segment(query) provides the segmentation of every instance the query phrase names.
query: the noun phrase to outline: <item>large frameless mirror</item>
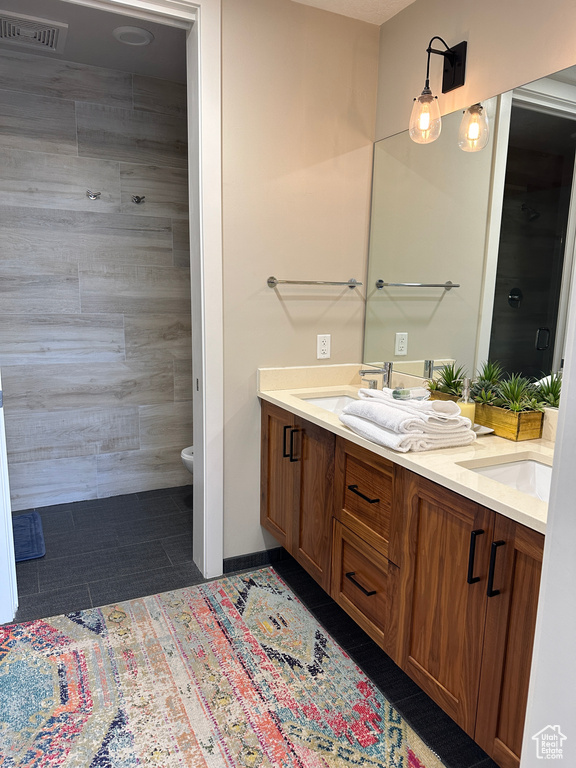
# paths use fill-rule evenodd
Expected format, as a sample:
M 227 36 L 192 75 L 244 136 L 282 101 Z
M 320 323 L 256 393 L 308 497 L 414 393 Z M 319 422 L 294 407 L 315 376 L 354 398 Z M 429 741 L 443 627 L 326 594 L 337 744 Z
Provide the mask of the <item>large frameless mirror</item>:
M 398 369 L 406 361 L 417 361 L 406 369 L 419 374 L 424 360 L 455 359 L 471 373 L 486 359 L 498 359 L 508 371 L 537 376 L 560 368 L 576 225 L 576 197 L 573 193 L 576 126 L 576 68 L 572 68 L 483 103 L 492 125 L 489 146 L 477 153 L 461 152 L 457 141 L 461 112 L 444 117 L 440 138 L 429 146 L 411 143 L 407 131 L 375 143 L 373 189 L 364 350 L 364 362 L 392 361 Z M 408 333 L 406 356 L 396 354 L 396 333 Z M 452 282 L 460 287 L 435 287 Z

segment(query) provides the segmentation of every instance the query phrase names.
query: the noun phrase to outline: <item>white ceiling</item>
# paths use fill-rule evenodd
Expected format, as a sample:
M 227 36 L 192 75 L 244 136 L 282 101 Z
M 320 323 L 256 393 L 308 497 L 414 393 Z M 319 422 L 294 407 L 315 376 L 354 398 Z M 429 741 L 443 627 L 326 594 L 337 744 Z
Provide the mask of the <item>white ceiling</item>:
M 416 0 L 293 0 L 293 1 L 364 21 L 377 25 L 381 25 L 386 21 Z
M 186 82 L 185 30 L 149 21 L 139 20 L 123 15 L 99 10 L 58 0 L 0 0 L 0 11 L 34 17 L 55 22 L 64 22 L 69 24 L 64 51 L 60 54 L 18 46 L 10 42 L 0 42 L 1 50 L 42 55 L 50 58 L 103 67 L 180 82 Z M 153 33 L 154 39 L 149 46 L 123 45 L 113 37 L 112 30 L 120 26 L 135 26 L 147 29 Z
M 21 47 L 9 42 L 0 42 L 1 49 L 32 53 L 58 59 L 146 75 L 181 82 L 186 82 L 185 45 L 185 30 L 146 21 L 142 21 L 119 14 L 107 12 L 59 0 L 0 0 L 0 11 L 40 18 L 48 21 L 68 23 L 69 27 L 64 50 L 61 54 Z M 300 3 L 371 23 L 379 26 L 415 0 L 293 0 Z M 112 35 L 112 31 L 116 26 L 141 26 L 154 34 L 154 41 L 147 47 L 122 45 Z

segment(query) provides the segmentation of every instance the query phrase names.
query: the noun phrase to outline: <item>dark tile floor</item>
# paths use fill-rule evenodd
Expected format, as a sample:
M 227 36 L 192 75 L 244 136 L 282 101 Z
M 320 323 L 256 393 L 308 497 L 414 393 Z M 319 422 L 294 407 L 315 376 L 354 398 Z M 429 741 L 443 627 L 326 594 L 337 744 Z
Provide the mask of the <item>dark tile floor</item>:
M 192 486 L 112 497 L 108 499 L 72 503 L 37 509 L 42 519 L 46 549 L 46 557 L 17 564 L 20 605 L 16 618 L 20 622 L 112 603 L 200 583 L 205 579 L 192 561 Z M 332 636 L 366 673 L 432 749 L 436 752 L 447 768 L 499 768 L 474 742 L 437 707 L 347 615 L 290 556 L 279 550 L 272 550 L 274 568 Z M 261 558 L 249 556 L 228 561 L 226 570 L 253 568 Z
M 364 671 L 421 737 L 440 758 L 447 768 L 499 768 L 496 764 L 426 695 L 316 583 L 291 557 L 275 563 L 273 567 L 337 642 Z
M 19 604 L 16 621 L 20 622 L 108 604 L 195 584 L 205 580 L 192 560 L 192 486 L 181 487 L 57 505 L 38 509 L 42 522 L 46 551 L 44 558 L 17 563 Z

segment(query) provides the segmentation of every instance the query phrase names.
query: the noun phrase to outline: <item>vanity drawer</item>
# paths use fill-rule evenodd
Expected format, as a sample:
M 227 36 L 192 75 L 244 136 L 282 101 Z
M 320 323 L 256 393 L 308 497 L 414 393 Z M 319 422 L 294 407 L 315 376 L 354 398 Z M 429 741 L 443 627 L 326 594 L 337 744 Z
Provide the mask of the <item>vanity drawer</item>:
M 332 570 L 332 597 L 372 638 L 381 647 L 394 659 L 398 656 L 396 652 L 397 630 L 397 610 L 395 597 L 398 592 L 398 582 L 399 568 L 368 545 L 357 535 L 335 520 L 334 525 Z
M 335 517 L 347 527 L 356 533 L 384 556 L 399 564 L 395 552 L 399 548 L 395 543 L 400 540 L 395 536 L 398 523 L 395 514 L 396 468 L 391 462 L 348 441 L 338 439 L 336 447 L 335 508 Z

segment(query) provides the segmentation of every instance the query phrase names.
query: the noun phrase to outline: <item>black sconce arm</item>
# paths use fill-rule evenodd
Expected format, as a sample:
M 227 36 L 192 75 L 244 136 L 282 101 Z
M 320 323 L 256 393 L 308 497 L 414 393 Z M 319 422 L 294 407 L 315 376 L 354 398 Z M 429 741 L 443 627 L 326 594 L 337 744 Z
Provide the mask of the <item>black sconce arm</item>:
M 467 47 L 466 40 L 450 48 L 440 36 L 434 36 L 430 41 L 426 50 L 428 55 L 427 61 L 426 80 L 426 88 L 429 88 L 429 79 L 430 59 L 431 53 L 443 56 L 444 60 L 442 89 L 442 93 L 446 93 L 463 85 L 465 81 L 465 71 Z M 432 48 L 432 43 L 436 40 L 440 41 L 447 49 L 444 51 Z

